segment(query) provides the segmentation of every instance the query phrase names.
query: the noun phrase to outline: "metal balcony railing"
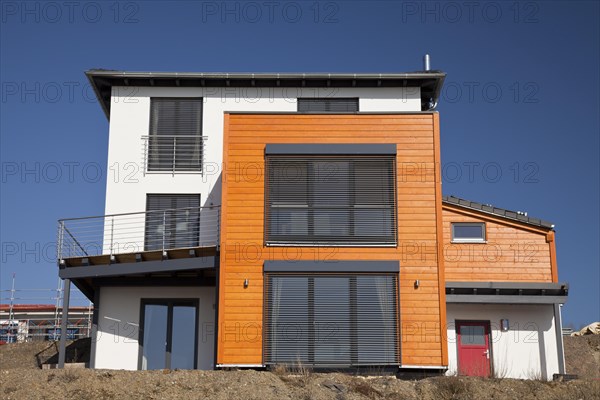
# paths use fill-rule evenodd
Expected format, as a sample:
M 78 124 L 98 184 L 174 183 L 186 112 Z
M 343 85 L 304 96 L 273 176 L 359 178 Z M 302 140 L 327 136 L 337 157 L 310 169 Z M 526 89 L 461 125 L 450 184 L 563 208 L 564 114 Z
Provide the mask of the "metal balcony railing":
M 204 147 L 207 137 L 203 136 L 161 135 L 159 136 L 142 136 L 143 146 L 143 157 L 144 173 L 202 173 Z
M 194 207 L 109 215 L 79 218 L 64 219 L 58 220 L 58 235 L 57 248 L 59 261 L 69 258 L 119 254 L 158 250 L 171 250 L 179 248 L 214 247 L 219 245 L 220 225 L 220 206 L 210 206 L 208 207 Z

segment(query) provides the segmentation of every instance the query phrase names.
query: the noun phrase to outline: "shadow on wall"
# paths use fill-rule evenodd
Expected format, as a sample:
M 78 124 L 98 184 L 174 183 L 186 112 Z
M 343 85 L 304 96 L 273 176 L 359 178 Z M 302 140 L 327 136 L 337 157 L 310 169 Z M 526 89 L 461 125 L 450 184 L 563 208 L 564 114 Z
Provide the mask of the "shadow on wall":
M 209 194 L 207 195 L 202 204 L 202 207 L 219 206 L 223 203 L 221 202 L 222 190 L 222 177 L 223 171 L 218 176 L 214 183 L 213 183 Z
M 546 353 L 546 346 L 545 337 L 544 333 L 550 331 L 552 327 L 551 321 L 545 320 L 546 324 L 542 326 L 538 326 L 537 335 L 538 333 L 538 343 L 540 358 L 540 366 L 541 376 L 537 377 L 537 376 L 528 377 L 531 379 L 537 379 L 548 380 L 547 366 Z M 556 339 L 559 340 L 559 338 Z

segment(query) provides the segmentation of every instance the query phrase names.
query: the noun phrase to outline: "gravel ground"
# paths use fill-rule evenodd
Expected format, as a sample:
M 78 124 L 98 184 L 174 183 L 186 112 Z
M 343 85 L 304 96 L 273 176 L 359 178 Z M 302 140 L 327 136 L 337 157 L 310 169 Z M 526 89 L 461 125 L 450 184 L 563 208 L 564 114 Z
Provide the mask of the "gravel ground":
M 577 375 L 581 378 L 588 379 L 600 379 L 600 335 L 586 335 L 588 336 L 570 337 L 564 337 L 565 355 L 567 373 Z
M 425 400 L 468 399 L 513 399 L 517 400 L 540 399 L 600 399 L 600 381 L 580 380 L 565 382 L 547 382 L 506 379 L 501 380 L 448 377 L 430 378 L 418 381 L 405 381 L 390 377 L 365 378 L 336 373 L 324 374 L 280 374 L 268 372 L 250 371 L 115 371 L 80 369 L 54 370 L 14 369 L 0 371 L 1 398 L 6 399 L 141 399 L 214 399 L 219 400 L 242 399 L 277 400 L 292 399 L 334 399 L 338 400 L 367 399 L 420 399 Z
M 53 353 L 54 346 L 46 342 L 4 345 L 0 347 L 0 399 L 140 399 L 214 399 L 218 400 L 243 399 L 278 400 L 283 399 L 330 399 L 341 400 L 364 399 L 454 400 L 469 399 L 527 400 L 531 399 L 600 400 L 600 380 L 592 376 L 568 382 L 548 382 L 507 379 L 485 379 L 460 377 L 438 377 L 414 381 L 398 380 L 394 376 L 366 377 L 335 373 L 321 374 L 303 370 L 278 369 L 272 372 L 247 370 L 243 371 L 115 371 L 82 369 L 40 370 L 37 365 L 37 358 L 48 359 Z M 565 344 L 569 374 L 577 363 L 570 353 L 574 347 L 578 353 L 573 354 L 582 366 L 582 354 L 587 354 L 589 363 L 585 370 L 595 368 L 598 373 L 598 364 L 591 364 L 596 350 L 600 351 L 600 339 L 578 338 L 566 338 Z M 71 352 L 75 356 L 81 357 L 82 350 Z M 80 345 L 75 343 L 70 348 L 81 349 Z

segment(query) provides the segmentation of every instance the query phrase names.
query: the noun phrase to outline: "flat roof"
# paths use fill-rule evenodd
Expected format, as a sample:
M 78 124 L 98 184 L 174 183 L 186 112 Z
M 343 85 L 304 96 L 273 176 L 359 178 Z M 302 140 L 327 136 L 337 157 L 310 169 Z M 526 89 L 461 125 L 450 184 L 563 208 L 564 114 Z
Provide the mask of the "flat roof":
M 423 112 L 431 109 L 431 104 L 437 104 L 446 74 L 440 70 L 402 73 L 230 73 L 190 72 L 142 72 L 99 69 L 92 69 L 84 72 L 92 86 L 106 116 L 110 119 L 111 90 L 113 86 L 150 87 L 323 87 L 393 87 L 397 88 L 412 87 L 419 87 L 421 91 L 421 104 Z

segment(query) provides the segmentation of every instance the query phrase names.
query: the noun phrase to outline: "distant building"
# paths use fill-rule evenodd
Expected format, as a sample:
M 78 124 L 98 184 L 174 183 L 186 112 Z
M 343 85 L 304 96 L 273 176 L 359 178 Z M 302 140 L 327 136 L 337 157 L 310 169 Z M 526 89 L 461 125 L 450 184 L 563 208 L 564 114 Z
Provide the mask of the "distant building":
M 60 320 L 62 312 L 62 308 L 51 304 L 15 304 L 11 306 L 10 304 L 0 304 L 0 343 L 10 343 L 34 341 L 54 341 L 59 339 L 60 335 Z M 92 307 L 69 307 L 69 317 L 67 335 L 70 340 L 90 336 L 91 327 Z

